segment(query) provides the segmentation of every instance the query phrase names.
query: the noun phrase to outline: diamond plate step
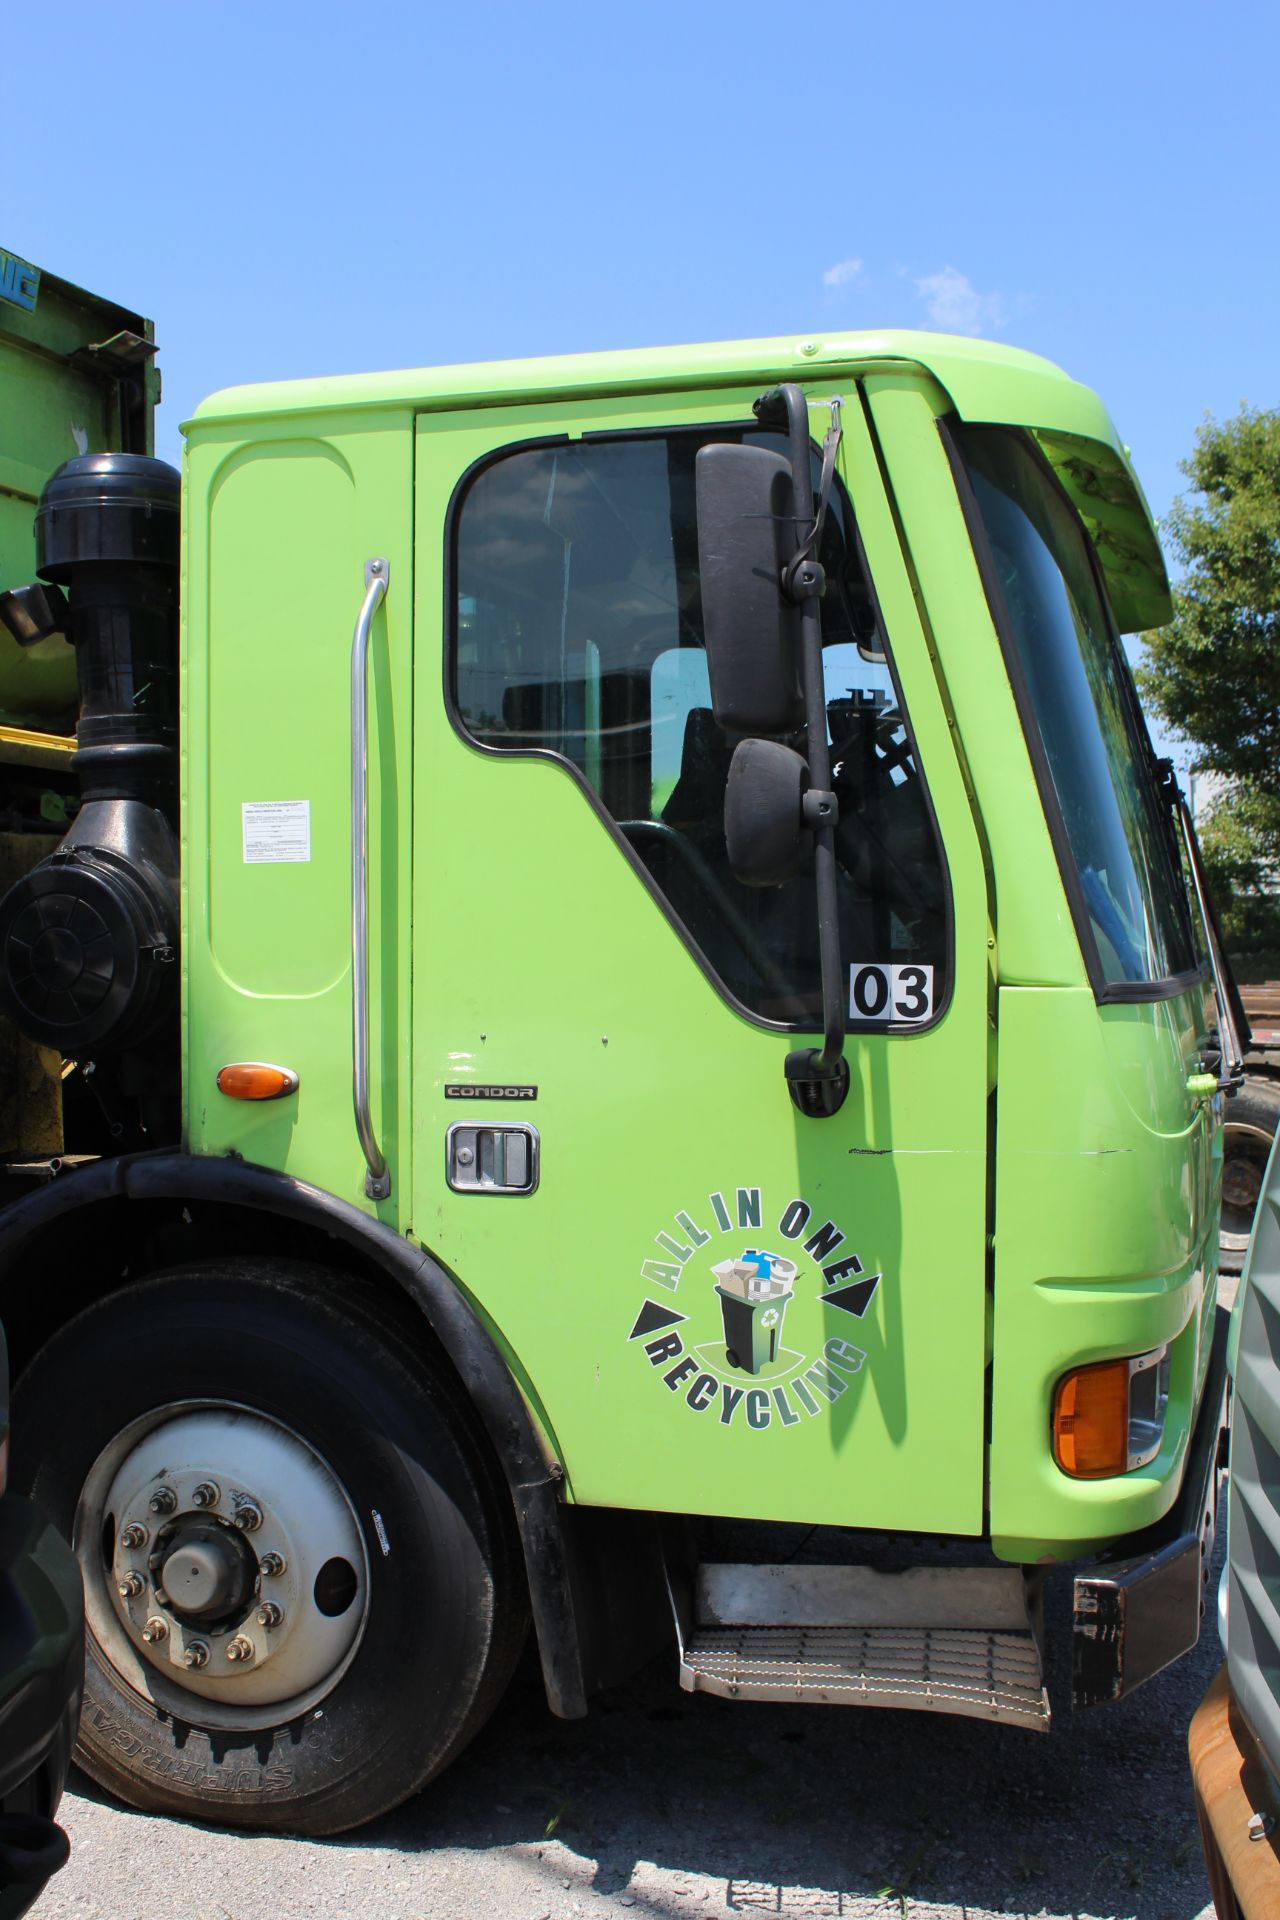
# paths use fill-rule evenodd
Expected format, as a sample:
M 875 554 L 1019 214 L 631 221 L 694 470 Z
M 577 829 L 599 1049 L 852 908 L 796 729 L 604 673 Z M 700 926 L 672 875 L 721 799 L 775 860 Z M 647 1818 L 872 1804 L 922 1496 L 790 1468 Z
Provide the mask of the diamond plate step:
M 682 1653 L 680 1685 L 734 1699 L 898 1707 L 995 1719 L 1047 1730 L 1050 1706 L 1042 1683 L 1039 1653 L 1031 1633 L 960 1629 L 825 1626 L 801 1628 L 775 1626 L 698 1627 Z
M 1047 1731 L 1050 1715 L 1024 1577 L 1018 1568 L 917 1566 L 893 1573 L 862 1565 L 704 1563 L 697 1568 L 683 1601 L 670 1589 L 680 1652 L 680 1683 L 686 1689 L 737 1699 L 897 1707 L 996 1719 Z

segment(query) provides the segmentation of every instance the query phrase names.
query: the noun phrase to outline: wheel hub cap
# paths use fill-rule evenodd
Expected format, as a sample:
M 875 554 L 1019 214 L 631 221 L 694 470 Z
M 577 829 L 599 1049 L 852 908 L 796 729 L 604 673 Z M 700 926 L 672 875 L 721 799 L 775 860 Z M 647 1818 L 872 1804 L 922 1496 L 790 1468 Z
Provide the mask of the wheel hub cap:
M 307 1443 L 275 1421 L 241 1407 L 186 1404 L 139 1420 L 108 1448 L 88 1477 L 76 1528 L 86 1572 L 86 1614 L 98 1643 L 128 1682 L 161 1700 L 158 1679 L 224 1708 L 227 1725 L 272 1724 L 282 1708 L 301 1712 L 332 1687 L 360 1640 L 367 1604 L 368 1568 L 363 1539 L 349 1500 L 328 1466 Z
M 185 1515 L 161 1530 L 158 1548 L 149 1561 L 157 1589 L 167 1597 L 169 1611 L 182 1623 L 207 1629 L 241 1620 L 254 1594 L 258 1573 L 257 1559 L 244 1537 L 227 1524 Z

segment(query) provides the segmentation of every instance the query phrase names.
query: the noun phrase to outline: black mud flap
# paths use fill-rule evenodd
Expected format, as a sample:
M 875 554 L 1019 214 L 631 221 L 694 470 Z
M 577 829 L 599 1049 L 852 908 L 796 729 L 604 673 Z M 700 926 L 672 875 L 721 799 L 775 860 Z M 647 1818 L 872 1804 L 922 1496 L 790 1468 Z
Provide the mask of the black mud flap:
M 1072 1705 L 1078 1710 L 1118 1699 L 1171 1664 L 1196 1645 L 1205 1609 L 1205 1593 L 1216 1528 L 1219 1475 L 1225 1460 L 1227 1405 L 1226 1346 L 1229 1314 L 1219 1307 L 1199 1419 L 1188 1453 L 1180 1498 L 1163 1522 L 1126 1542 L 1124 1558 L 1090 1564 L 1074 1578 Z

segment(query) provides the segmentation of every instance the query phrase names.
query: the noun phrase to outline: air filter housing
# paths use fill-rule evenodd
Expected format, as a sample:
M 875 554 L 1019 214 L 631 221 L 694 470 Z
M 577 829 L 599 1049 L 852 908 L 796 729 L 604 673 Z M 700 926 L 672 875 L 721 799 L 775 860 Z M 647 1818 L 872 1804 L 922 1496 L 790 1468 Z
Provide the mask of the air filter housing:
M 177 1014 L 179 870 L 176 823 L 179 475 L 162 461 L 110 452 L 70 460 L 51 477 L 35 518 L 40 576 L 67 594 L 66 632 L 75 649 L 81 701 L 73 766 L 83 791 L 79 812 L 59 848 L 14 885 L 0 903 L 0 1007 L 28 1036 L 65 1054 L 112 1054 L 137 1049 Z

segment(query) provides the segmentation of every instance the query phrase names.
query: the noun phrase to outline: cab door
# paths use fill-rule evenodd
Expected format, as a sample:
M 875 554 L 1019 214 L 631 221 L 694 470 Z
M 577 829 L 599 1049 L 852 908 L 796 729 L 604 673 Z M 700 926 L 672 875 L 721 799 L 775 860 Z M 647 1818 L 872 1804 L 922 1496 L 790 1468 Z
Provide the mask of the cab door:
M 587 1504 L 974 1534 L 982 1529 L 991 937 L 981 848 L 860 406 L 846 404 L 838 483 L 823 551 L 830 586 L 822 607 L 828 708 L 840 807 L 841 911 L 852 1091 L 834 1119 L 804 1118 L 788 1098 L 783 1060 L 821 1029 L 812 875 L 773 889 L 744 887 L 729 870 L 721 826 L 730 742 L 712 720 L 701 636 L 691 462 L 708 438 L 757 438 L 749 390 L 420 415 L 416 435 L 413 1023 L 413 1229 L 484 1313 L 559 1451 L 572 1497 Z

